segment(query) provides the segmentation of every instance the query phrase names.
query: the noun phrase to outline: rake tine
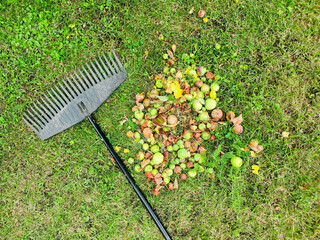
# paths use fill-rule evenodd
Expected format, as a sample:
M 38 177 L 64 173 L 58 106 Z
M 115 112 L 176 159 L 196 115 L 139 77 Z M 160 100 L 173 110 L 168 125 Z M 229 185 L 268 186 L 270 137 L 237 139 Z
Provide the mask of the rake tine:
M 55 116 L 52 114 L 54 111 L 48 103 L 41 97 L 40 96 L 41 101 L 48 107 L 50 111 L 47 111 L 48 115 L 50 115 L 50 118 L 53 118 Z M 44 106 L 43 109 L 45 109 Z
M 63 103 L 67 104 L 68 103 L 68 99 L 67 98 L 63 93 L 58 87 L 56 84 L 55 86 L 54 86 L 57 91 L 57 92 L 61 95 L 55 94 L 59 96 L 59 101 L 61 98 L 62 103 L 61 101 L 62 105 Z
M 48 93 L 51 98 L 53 103 L 56 103 L 52 106 L 56 107 L 54 108 L 57 109 L 57 114 L 62 108 L 62 107 L 60 103 L 58 103 L 60 102 L 56 100 L 50 92 L 49 90 Z M 51 89 L 52 91 L 52 88 Z
M 83 65 L 82 66 L 82 67 L 87 77 L 87 79 L 88 77 L 92 86 L 96 84 L 94 80 L 93 78 L 92 80 L 92 78 Z M 80 70 L 79 68 L 79 72 L 83 75 L 84 78 L 85 76 Z
M 80 79 L 87 85 L 87 88 L 90 88 L 91 84 L 88 80 L 83 74 L 78 67 L 78 71 L 82 77 L 81 79 L 80 77 L 76 72 L 74 72 L 78 79 Z
M 80 78 L 76 71 L 73 71 L 73 72 L 79 81 L 80 83 L 84 88 L 84 90 L 88 89 L 90 85 L 87 86 L 84 80 Z
M 68 92 L 64 86 L 59 82 L 58 84 L 62 90 L 66 98 L 66 100 L 71 101 L 72 99 L 72 97 L 70 93 L 68 93 Z
M 71 92 L 75 94 L 76 96 L 75 97 L 80 95 L 80 93 L 78 89 L 76 87 L 68 77 L 66 77 L 67 81 L 71 86 L 73 90 Z
M 94 77 L 95 83 L 98 83 L 99 81 L 99 79 L 93 71 L 91 67 L 86 63 L 86 65 L 93 77 Z
M 90 62 L 93 68 L 97 74 L 101 82 L 103 79 L 103 78 L 99 72 L 96 67 L 90 59 Z
M 71 77 L 77 86 L 81 94 L 85 89 L 81 86 L 81 84 L 80 86 L 77 80 L 76 80 L 72 74 L 70 74 Z
M 109 76 L 113 76 L 112 75 L 109 70 L 107 66 L 105 64 L 103 60 L 102 60 L 100 55 L 98 56 L 100 60 L 100 61 L 102 64 L 105 70 Z
M 112 72 L 112 75 L 116 74 L 116 73 L 112 66 L 106 57 L 104 53 L 102 54 L 109 67 L 109 68 Z
M 44 125 L 39 119 L 36 119 L 38 118 L 29 111 L 31 110 L 28 110 L 28 112 L 31 118 L 32 116 L 33 118 L 37 123 L 37 124 L 41 129 L 45 126 Z M 30 106 L 30 109 L 35 113 L 34 109 Z
M 29 118 L 27 114 L 25 113 L 23 116 L 24 121 L 31 127 L 34 131 L 39 133 L 41 129 L 33 120 Z
M 112 51 L 113 55 L 116 60 L 122 71 L 124 71 L 124 68 L 120 61 L 115 53 L 115 52 L 112 48 Z
M 63 102 L 62 99 L 60 97 L 55 91 L 52 87 L 51 90 L 54 96 L 56 96 L 56 98 L 53 97 L 53 99 L 59 99 L 57 100 L 59 101 L 55 100 L 55 101 L 59 107 L 61 111 L 63 108 L 63 104 L 62 106 Z
M 70 116 L 66 115 L 66 117 L 68 121 L 67 121 L 63 121 L 63 119 L 59 122 L 61 123 L 68 122 L 69 121 L 70 123 L 71 121 Z M 60 100 L 62 102 L 60 97 L 59 96 L 55 91 L 54 93 L 54 91 L 51 87 L 52 92 L 57 96 L 58 100 Z M 64 107 L 65 106 L 63 106 L 58 102 L 60 101 L 56 101 L 59 105 L 61 107 L 61 111 Z M 68 111 L 67 107 L 66 109 L 65 107 L 66 110 L 67 111 Z
M 72 90 L 68 84 L 62 79 L 63 84 L 64 84 L 69 91 L 69 93 L 68 91 L 70 98 L 71 96 L 70 100 L 74 99 L 76 97 L 76 93 Z
M 109 57 L 112 62 L 112 63 L 116 70 L 116 72 L 120 72 L 118 67 L 114 61 L 109 51 L 108 54 Z
M 57 113 L 58 113 L 60 109 L 55 105 L 47 95 L 45 95 L 44 95 L 55 111 Z M 49 97 L 50 95 L 52 99 L 53 98 L 50 92 L 48 91 L 47 90 L 47 94 L 49 94 Z
M 96 63 L 96 64 L 102 73 L 104 78 L 105 79 L 109 78 L 108 77 L 105 73 L 104 69 L 101 67 L 96 58 L 94 59 Z
M 42 115 L 37 115 L 43 120 L 45 120 L 44 123 L 48 122 L 47 123 L 50 121 L 50 120 L 46 114 L 34 103 L 35 104 L 33 104 L 36 109 L 43 115 L 41 116 Z M 38 103 L 39 105 L 39 102 Z M 43 116 L 43 119 L 42 118 Z

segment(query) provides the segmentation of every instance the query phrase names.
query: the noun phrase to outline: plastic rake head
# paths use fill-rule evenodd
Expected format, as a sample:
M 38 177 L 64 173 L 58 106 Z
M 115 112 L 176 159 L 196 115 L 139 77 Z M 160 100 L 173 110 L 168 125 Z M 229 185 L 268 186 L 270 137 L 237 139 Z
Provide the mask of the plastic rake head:
M 126 79 L 127 75 L 126 71 L 113 50 L 112 53 L 104 54 L 80 67 L 71 73 L 63 80 L 54 86 L 42 97 L 30 106 L 30 107 L 25 113 L 23 117 L 25 121 L 42 140 L 46 139 L 78 123 L 84 119 L 98 108 L 122 82 Z

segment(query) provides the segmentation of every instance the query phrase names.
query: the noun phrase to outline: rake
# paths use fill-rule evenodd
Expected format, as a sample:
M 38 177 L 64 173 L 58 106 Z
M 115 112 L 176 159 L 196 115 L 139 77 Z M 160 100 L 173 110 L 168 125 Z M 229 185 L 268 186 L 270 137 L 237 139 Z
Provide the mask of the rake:
M 26 111 L 23 117 L 25 121 L 39 137 L 43 140 L 47 139 L 63 131 L 87 118 L 90 122 L 98 135 L 106 146 L 131 185 L 163 235 L 165 239 L 171 239 L 169 235 L 138 186 L 136 185 L 134 180 L 124 164 L 113 148 L 111 144 L 91 115 L 110 95 L 126 79 L 127 75 L 126 71 L 113 50 L 111 55 L 110 51 L 107 55 L 103 54 L 89 63 L 87 63 L 71 73 L 63 80 L 53 87 L 42 97 L 30 106 L 29 110 Z

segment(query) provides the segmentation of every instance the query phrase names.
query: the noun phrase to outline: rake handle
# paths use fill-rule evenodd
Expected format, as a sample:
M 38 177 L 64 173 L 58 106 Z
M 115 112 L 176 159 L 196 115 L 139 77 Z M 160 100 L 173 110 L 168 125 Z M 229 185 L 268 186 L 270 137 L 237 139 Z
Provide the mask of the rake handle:
M 95 122 L 93 118 L 92 118 L 89 114 L 88 119 L 94 128 L 97 133 L 104 143 L 113 157 L 124 174 L 128 180 L 143 204 L 148 211 L 151 216 L 166 240 L 171 240 L 171 238 L 164 227 L 155 213 L 152 209 L 150 205 L 140 189 L 135 183 L 134 179 L 128 171 L 126 167 L 118 155 L 114 150 L 113 147 L 100 128 Z

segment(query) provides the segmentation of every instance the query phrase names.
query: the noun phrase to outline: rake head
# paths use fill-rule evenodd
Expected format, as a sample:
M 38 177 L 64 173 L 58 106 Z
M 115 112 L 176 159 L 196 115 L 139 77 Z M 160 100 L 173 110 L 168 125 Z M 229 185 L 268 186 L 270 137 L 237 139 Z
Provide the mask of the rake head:
M 25 121 L 34 131 L 40 138 L 44 140 L 78 123 L 94 112 L 127 77 L 127 73 L 112 49 L 112 56 L 109 52 L 107 57 L 103 54 L 89 63 L 87 63 L 71 73 L 63 80 L 53 87 L 42 97 L 30 106 L 30 109 L 26 111 L 23 117 Z

